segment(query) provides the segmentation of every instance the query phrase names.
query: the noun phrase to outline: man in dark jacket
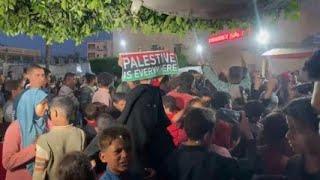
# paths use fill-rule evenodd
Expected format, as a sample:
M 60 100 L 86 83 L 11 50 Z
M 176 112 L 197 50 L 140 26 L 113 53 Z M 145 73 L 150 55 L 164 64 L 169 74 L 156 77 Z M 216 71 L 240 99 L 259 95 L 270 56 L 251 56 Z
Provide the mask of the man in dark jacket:
M 133 171 L 139 173 L 143 173 L 144 168 L 152 168 L 157 171 L 157 173 L 161 175 L 159 169 L 164 159 L 174 150 L 174 145 L 171 137 L 166 128 L 170 123 L 164 111 L 161 96 L 160 89 L 147 84 L 142 84 L 137 86 L 128 94 L 126 106 L 118 120 L 120 123 L 125 125 L 132 134 L 133 142 L 133 152 L 134 158 Z
M 95 90 L 96 76 L 94 74 L 90 74 L 88 72 L 85 76 L 86 83 L 81 87 L 80 92 L 79 103 L 80 101 L 80 107 L 83 113 L 85 110 L 86 106 L 92 102 L 92 97 L 96 89 Z

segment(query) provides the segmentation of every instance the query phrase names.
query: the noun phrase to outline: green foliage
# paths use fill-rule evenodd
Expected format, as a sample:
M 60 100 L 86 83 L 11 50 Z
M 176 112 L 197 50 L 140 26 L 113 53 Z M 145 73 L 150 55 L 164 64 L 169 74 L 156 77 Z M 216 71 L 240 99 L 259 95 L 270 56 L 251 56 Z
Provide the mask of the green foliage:
M 250 24 L 250 20 L 238 21 L 240 20 L 204 20 L 196 18 L 185 18 L 162 14 L 143 7 L 142 6 L 137 15 L 133 15 L 130 10 L 131 4 L 131 0 L 0 0 L 0 30 L 11 36 L 24 33 L 30 36 L 39 35 L 49 44 L 56 42 L 60 43 L 68 39 L 72 39 L 79 43 L 86 37 L 104 31 L 109 32 L 120 29 L 129 28 L 147 33 L 173 33 L 183 35 L 193 29 L 206 30 L 211 32 L 215 32 L 226 27 L 229 28 L 246 27 Z M 298 14 L 298 7 L 294 2 L 298 0 L 292 0 L 291 4 L 286 10 L 287 15 L 291 13 Z
M 299 4 L 298 0 L 291 0 L 288 6 L 284 11 L 285 17 L 289 19 L 296 20 L 298 20 L 299 19 L 301 15 L 300 11 L 296 10 L 299 9 Z
M 98 59 L 90 60 L 91 71 L 92 70 L 95 74 L 98 74 L 102 72 L 108 72 L 113 74 L 121 78 L 122 70 L 120 66 L 118 66 L 118 57 L 111 57 L 109 58 Z

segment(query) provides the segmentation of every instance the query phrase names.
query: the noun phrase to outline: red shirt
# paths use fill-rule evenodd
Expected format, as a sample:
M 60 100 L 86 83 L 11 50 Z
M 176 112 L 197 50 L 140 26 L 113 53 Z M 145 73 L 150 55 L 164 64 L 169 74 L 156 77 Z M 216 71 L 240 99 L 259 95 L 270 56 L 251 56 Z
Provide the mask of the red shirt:
M 173 96 L 171 97 L 175 98 L 177 106 L 180 109 L 184 109 L 194 97 L 192 95 L 185 93 L 181 93 L 174 91 L 172 91 L 167 94 L 169 96 Z
M 167 127 L 167 129 L 172 137 L 173 139 L 173 143 L 174 141 L 175 146 L 179 146 L 181 143 L 186 141 L 187 140 L 187 136 L 184 130 L 179 127 L 176 123 L 175 123 L 171 124 L 171 125 Z
M 88 126 L 93 127 L 93 128 L 97 127 L 97 122 L 94 120 L 86 120 Z
M 219 146 L 220 146 L 224 147 L 228 149 L 232 148 L 232 141 L 231 137 L 232 131 L 232 127 L 227 123 L 222 121 L 218 121 L 216 125 L 216 126 L 214 134 L 214 139 L 213 143 Z
M 20 126 L 17 120 L 11 123 L 7 130 L 4 138 L 3 147 L 2 161 L 3 167 L 7 170 L 6 177 L 7 180 L 15 180 L 19 179 L 24 180 L 31 180 L 32 178 L 31 174 L 27 171 L 26 166 L 29 162 L 34 160 L 35 154 L 35 145 L 33 144 L 27 147 L 23 148 L 22 147 L 20 128 Z

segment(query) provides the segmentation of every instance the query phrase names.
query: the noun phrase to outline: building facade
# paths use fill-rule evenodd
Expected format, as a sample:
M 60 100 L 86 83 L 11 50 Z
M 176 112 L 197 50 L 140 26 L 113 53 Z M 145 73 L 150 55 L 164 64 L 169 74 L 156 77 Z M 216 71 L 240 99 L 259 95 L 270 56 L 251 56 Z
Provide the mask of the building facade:
M 178 54 L 187 49 L 187 47 L 185 43 L 185 37 L 180 37 L 175 35 L 161 34 L 150 34 L 146 35 L 141 32 L 133 32 L 129 30 L 124 30 L 120 32 L 114 32 L 113 35 L 114 52 L 114 56 L 118 56 L 119 53 L 128 52 L 146 51 L 155 50 L 167 50 L 174 51 Z M 120 42 L 126 41 L 125 42 L 125 46 Z
M 27 49 L 11 47 L 7 46 L 0 46 L 0 60 L 1 58 L 2 62 L 9 63 L 36 63 L 40 62 L 41 58 L 41 54 L 40 50 Z
M 102 58 L 111 57 L 113 56 L 113 42 L 110 40 L 105 40 L 107 41 L 88 42 L 87 43 L 87 59 L 90 60 Z

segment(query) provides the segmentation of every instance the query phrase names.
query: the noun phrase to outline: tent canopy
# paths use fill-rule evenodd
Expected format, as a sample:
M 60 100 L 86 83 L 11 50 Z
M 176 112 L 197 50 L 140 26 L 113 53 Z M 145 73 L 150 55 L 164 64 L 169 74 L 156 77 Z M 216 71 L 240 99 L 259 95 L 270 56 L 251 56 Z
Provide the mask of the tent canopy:
M 296 59 L 307 58 L 311 56 L 315 50 L 314 48 L 277 48 L 266 51 L 262 55 L 262 56 L 271 58 L 284 59 Z

